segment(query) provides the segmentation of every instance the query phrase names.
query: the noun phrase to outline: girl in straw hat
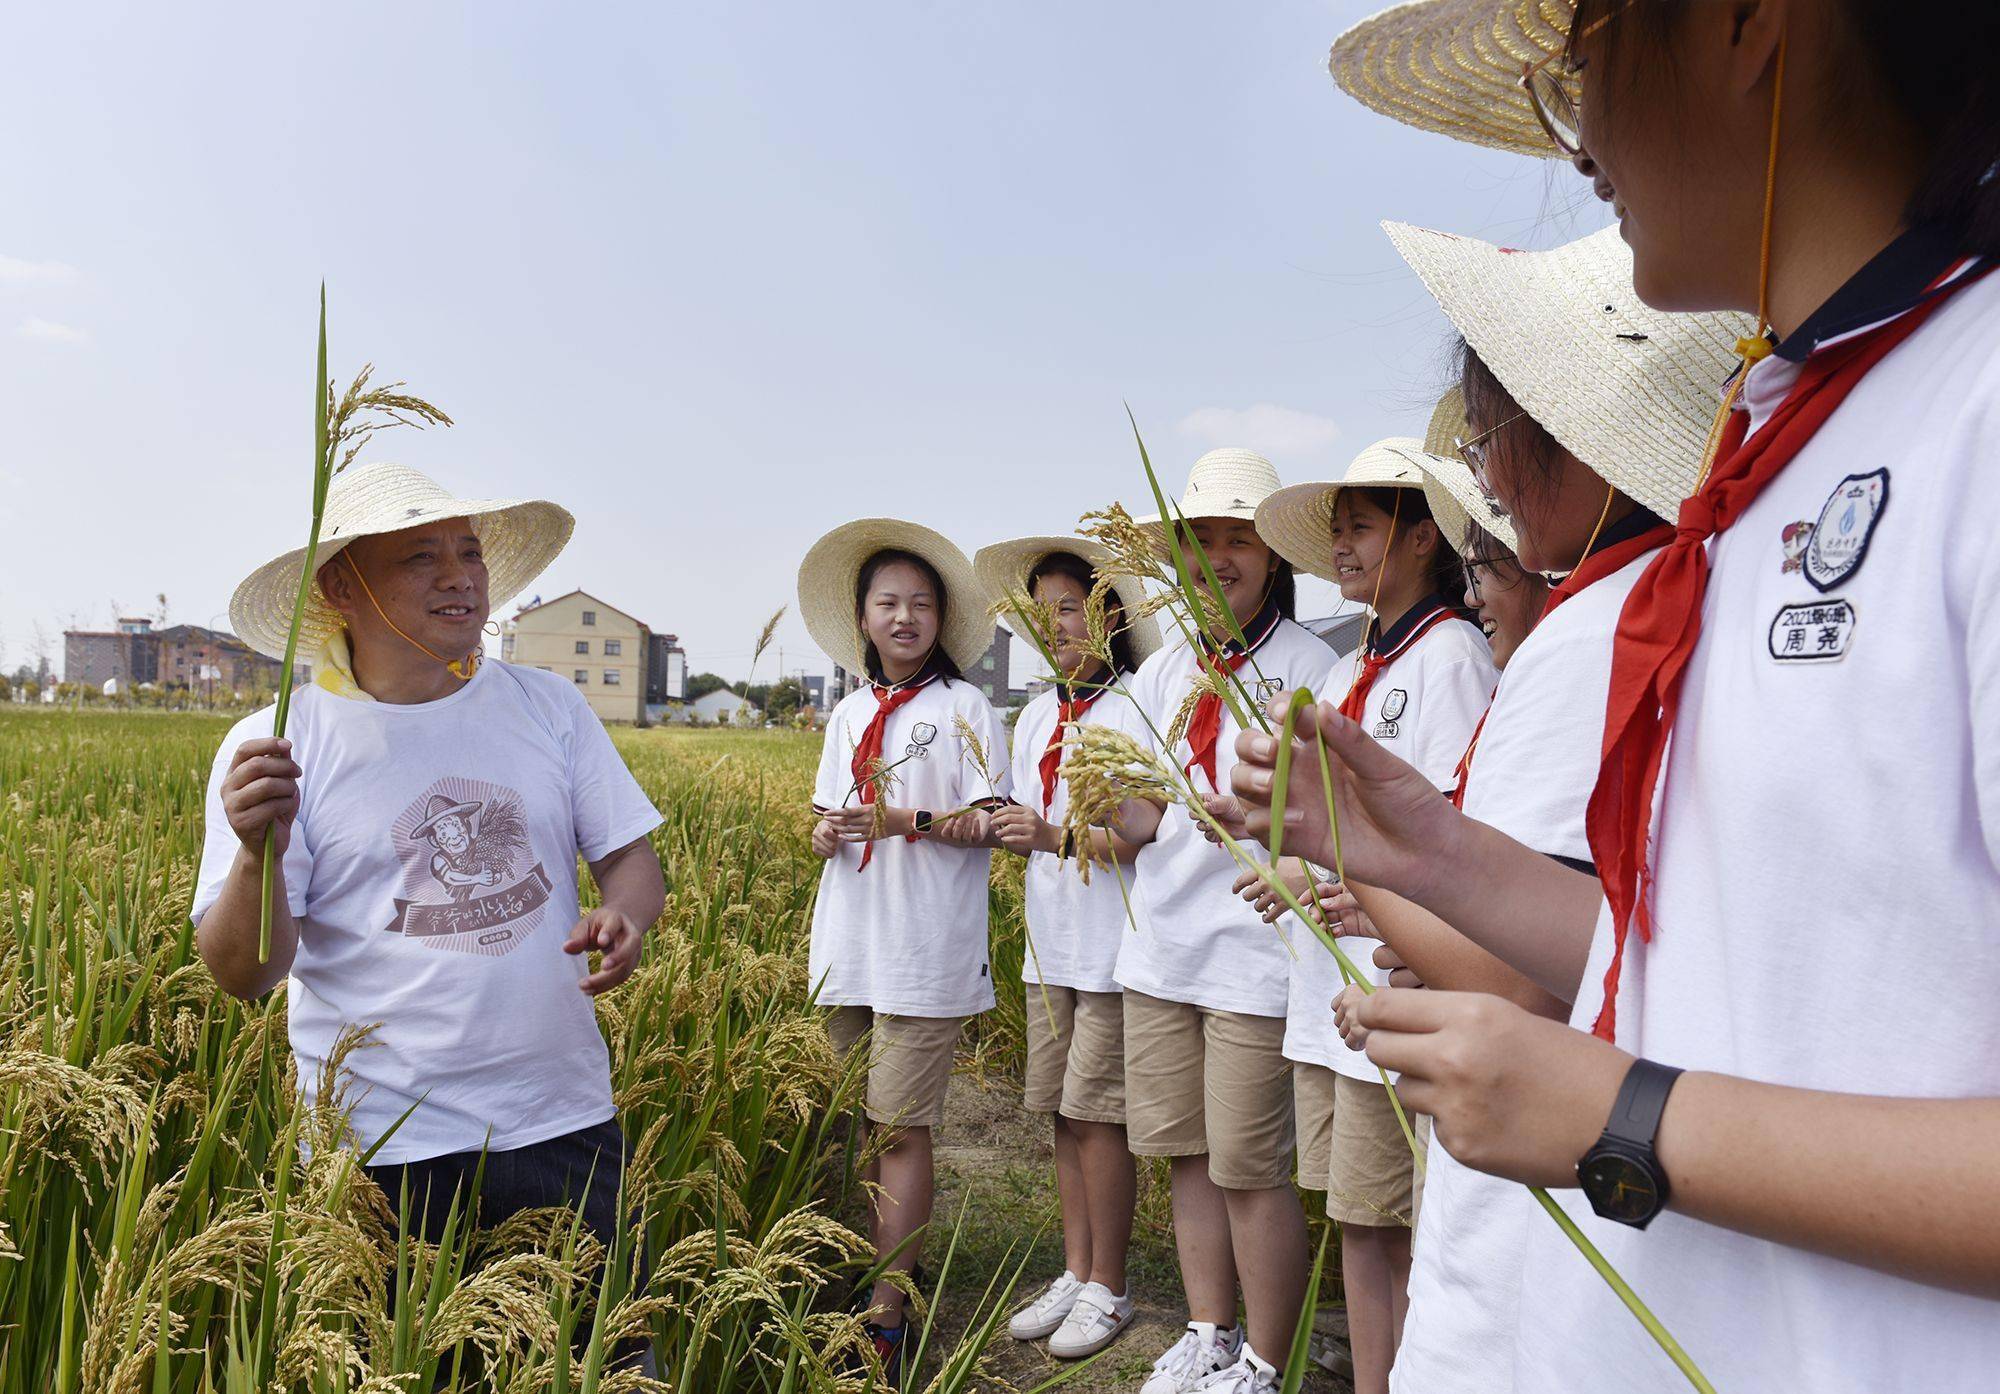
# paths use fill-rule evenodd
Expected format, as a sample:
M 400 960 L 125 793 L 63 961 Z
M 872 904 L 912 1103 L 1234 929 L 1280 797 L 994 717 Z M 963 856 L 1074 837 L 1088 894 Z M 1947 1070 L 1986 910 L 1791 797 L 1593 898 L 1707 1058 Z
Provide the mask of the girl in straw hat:
M 1008 623 L 1043 650 L 1054 671 L 1054 684 L 1027 704 L 1013 727 L 1012 801 L 993 816 L 997 844 L 1027 858 L 1025 893 L 1029 952 L 1022 969 L 1028 993 L 1025 1106 L 1053 1117 L 1055 1163 L 1063 1223 L 1066 1270 L 1013 1315 L 1009 1330 L 1017 1340 L 1049 1339 L 1049 1352 L 1061 1358 L 1083 1358 L 1107 1346 L 1133 1319 L 1125 1266 L 1135 1198 L 1135 1166 L 1126 1142 L 1123 1004 L 1113 969 L 1128 919 L 1118 874 L 1102 871 L 1087 882 L 1079 874 L 1078 849 L 1065 845 L 1064 739 L 1075 729 L 1096 724 L 1134 725 L 1124 690 L 1139 662 L 1159 648 L 1158 627 L 1149 616 L 1133 619 L 1145 597 L 1137 577 L 1100 579 L 1109 553 L 1099 544 L 1076 537 L 1031 537 L 992 545 L 975 555 L 975 569 L 989 593 L 1030 603 Z M 1110 833 L 1095 833 L 1104 854 L 1130 863 L 1133 848 L 1111 845 Z
M 1371 607 L 1374 615 L 1355 658 L 1337 663 L 1324 686 L 1346 692 L 1340 708 L 1417 766 L 1435 789 L 1445 792 L 1496 680 L 1486 638 L 1455 604 L 1464 573 L 1425 499 L 1422 441 L 1394 437 L 1364 449 L 1338 482 L 1289 486 L 1264 499 L 1257 512 L 1259 534 L 1295 567 L 1334 582 L 1346 601 Z M 1300 935 L 1291 966 L 1284 1055 L 1295 1063 L 1300 1184 L 1325 1191 L 1327 1215 L 1342 1224 L 1341 1262 L 1357 1391 L 1386 1391 L 1404 1306 L 1415 1173 L 1412 1156 L 1380 1075 L 1363 1055 L 1340 1041 L 1330 1007 L 1343 985 L 1334 957 L 1315 938 Z M 1377 984 L 1386 980 L 1386 970 L 1371 967 L 1374 941 L 1364 916 L 1349 910 L 1353 957 Z
M 2000 698 L 1988 516 L 2000 501 L 1991 434 L 2000 413 L 2000 185 L 1990 174 L 2000 150 L 2000 7 L 1923 11 L 1875 0 L 1706 4 L 1590 0 L 1527 55 L 1457 42 L 1526 5 L 1458 2 L 1406 7 L 1411 42 L 1377 50 L 1467 55 L 1427 75 L 1466 103 L 1527 110 L 1615 206 L 1643 297 L 1661 306 L 1755 310 L 1770 330 L 1746 339 L 1673 539 L 1642 571 L 1624 604 L 1611 662 L 1601 764 L 1585 822 L 1601 886 L 1475 824 L 1396 800 L 1410 778 L 1344 722 L 1316 723 L 1338 758 L 1344 846 L 1355 874 L 1405 893 L 1575 1002 L 1572 1032 L 1484 996 L 1389 993 L 1362 1006 L 1371 1056 L 1397 1068 L 1462 1160 L 1505 1177 L 1583 1187 L 1566 1208 L 1721 1388 L 1961 1389 L 2000 1360 L 2000 1218 L 1988 1172 L 2000 1138 L 2000 1051 L 1991 1029 L 2000 965 L 1989 928 L 2000 901 L 2000 771 L 1987 750 Z M 1515 1364 L 1521 1388 L 1678 1388 L 1680 1377 L 1551 1228 L 1529 1230 Z M 1859 1032 L 1832 1004 L 1853 996 L 1854 962 L 1824 938 L 1865 901 L 1873 956 L 1926 968 L 1870 980 L 1869 1013 L 1892 1032 Z M 1869 876 L 1890 844 L 1913 896 L 1871 896 Z M 1924 735 L 1920 753 L 1882 743 L 1883 720 Z
M 628 977 L 664 901 L 663 874 L 647 836 L 660 822 L 580 692 L 556 675 L 480 657 L 489 610 L 520 592 L 565 546 L 573 520 L 552 502 L 457 498 L 412 469 L 376 463 L 345 470 L 329 488 L 317 576 L 300 635 L 318 676 L 292 703 L 289 739 L 272 740 L 273 709 L 244 718 L 221 743 L 209 785 L 206 840 L 192 908 L 202 957 L 223 989 L 250 999 L 290 976 L 288 1028 L 307 1102 L 344 1032 L 373 1026 L 369 1047 L 344 1057 L 355 1146 L 375 1150 L 369 1171 L 434 1240 L 455 1197 L 463 1208 L 483 1157 L 507 1153 L 509 1166 L 486 1168 L 479 1215 L 488 1224 L 559 1194 L 580 1202 L 585 1222 L 607 1246 L 615 1242 L 624 1147 L 612 1100 L 608 1055 L 590 1000 Z M 237 632 L 260 653 L 282 655 L 304 558 L 301 549 L 263 566 L 237 589 L 230 610 Z M 281 852 L 268 963 L 258 963 L 262 849 L 268 828 Z M 604 903 L 586 916 L 578 909 L 577 857 L 588 862 Z
M 1185 809 L 1135 799 L 1121 810 L 1118 833 L 1138 847 L 1132 893 L 1135 931 L 1122 936 L 1114 975 L 1124 992 L 1127 1134 L 1135 1154 L 1171 1158 L 1174 1222 L 1191 1321 L 1142 1386 L 1146 1394 L 1177 1394 L 1209 1379 L 1211 1388 L 1247 1391 L 1275 1388 L 1274 1366 L 1290 1348 L 1308 1270 L 1303 1210 L 1291 1181 L 1294 1126 L 1289 1064 L 1283 1055 L 1289 955 L 1283 942 L 1231 893 L 1235 864 L 1227 852 L 1210 844 Z M 1227 785 L 1238 725 L 1217 687 L 1227 672 L 1251 690 L 1274 697 L 1325 678 L 1328 648 L 1292 619 L 1295 584 L 1290 565 L 1260 538 L 1254 522 L 1257 506 L 1280 486 L 1274 467 L 1252 452 L 1226 448 L 1197 460 L 1171 526 L 1151 522 L 1162 547 L 1178 545 L 1193 575 L 1205 556 L 1243 639 L 1202 634 L 1170 643 L 1142 665 L 1130 691 L 1142 721 L 1129 734 L 1150 745 L 1171 738 L 1169 757 L 1202 788 Z M 1247 1332 L 1236 1327 L 1238 1281 L 1242 1285 Z
M 943 1121 L 947 1083 L 962 1022 L 994 1004 L 987 945 L 988 811 L 1008 793 L 1003 727 L 984 695 L 960 676 L 991 640 L 986 597 L 963 553 L 940 534 L 910 522 L 877 518 L 846 523 L 815 542 L 799 568 L 799 600 L 810 634 L 835 662 L 870 679 L 830 713 L 814 793 L 813 850 L 826 861 L 812 923 L 809 973 L 836 1049 L 842 1056 L 867 1043 L 865 1122 L 881 1131 L 870 1166 L 872 1236 L 884 1264 L 909 1273 L 922 1253 L 915 1236 L 930 1218 L 934 1189 L 932 1129 Z M 873 1291 L 869 1330 L 886 1372 L 899 1379 L 906 1349 L 903 1293 L 885 1279 Z

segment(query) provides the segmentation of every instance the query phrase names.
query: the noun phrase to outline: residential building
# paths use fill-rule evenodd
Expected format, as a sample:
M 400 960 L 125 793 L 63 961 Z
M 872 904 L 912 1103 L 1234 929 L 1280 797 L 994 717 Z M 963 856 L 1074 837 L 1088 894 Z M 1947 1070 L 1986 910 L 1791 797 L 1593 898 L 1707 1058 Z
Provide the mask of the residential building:
M 834 664 L 832 680 L 827 695 L 827 710 L 864 685 L 863 676 L 849 671 L 838 664 Z
M 985 652 L 964 675 L 970 682 L 982 690 L 990 702 L 997 706 L 1006 706 L 1013 695 L 1010 683 L 1010 672 L 1012 637 L 1008 630 L 996 624 L 991 642 Z
M 800 673 L 798 678 L 807 704 L 822 712 L 828 710 L 826 678 L 822 675 Z
M 177 625 L 155 631 L 149 618 L 122 617 L 113 631 L 65 631 L 65 682 L 101 689 L 114 680 L 120 692 L 148 684 L 190 690 L 211 698 L 275 690 L 281 670 L 280 662 L 255 652 L 233 634 L 192 625 Z M 294 664 L 294 684 L 310 682 L 311 667 L 301 659 Z
M 742 696 L 727 688 L 721 688 L 693 701 L 678 703 L 665 711 L 663 719 L 674 723 L 691 724 L 698 721 L 705 724 L 756 725 L 762 722 L 761 710 L 747 704 Z
M 648 662 L 645 699 L 648 706 L 661 703 L 685 700 L 687 676 L 685 651 L 679 643 L 677 634 L 651 634 L 648 646 Z
M 121 689 L 158 681 L 158 641 L 151 628 L 151 620 L 139 617 L 120 617 L 111 631 L 69 630 L 64 633 L 64 682 L 101 689 L 106 682 L 115 680 Z
M 502 660 L 561 674 L 576 683 L 601 721 L 639 725 L 644 719 L 653 654 L 652 633 L 642 621 L 586 592 L 577 590 L 549 601 L 530 601 L 502 629 Z

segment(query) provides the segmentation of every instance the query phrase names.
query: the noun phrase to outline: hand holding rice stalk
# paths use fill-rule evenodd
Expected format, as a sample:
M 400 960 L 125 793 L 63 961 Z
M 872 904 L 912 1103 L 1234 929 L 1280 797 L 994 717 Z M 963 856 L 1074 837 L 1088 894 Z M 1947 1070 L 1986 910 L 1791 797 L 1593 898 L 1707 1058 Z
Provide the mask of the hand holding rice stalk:
M 305 609 L 315 581 L 315 564 L 327 494 L 332 478 L 349 465 L 374 432 L 398 426 L 452 425 L 451 419 L 431 404 L 402 390 L 402 381 L 369 388 L 373 365 L 365 365 L 343 395 L 336 400 L 327 367 L 325 287 L 322 283 L 315 378 L 314 455 L 312 482 L 312 510 L 305 556 L 278 681 L 273 735 L 282 739 L 287 728 L 298 637 Z M 275 827 L 267 829 L 263 854 L 258 962 L 269 962 L 275 887 Z

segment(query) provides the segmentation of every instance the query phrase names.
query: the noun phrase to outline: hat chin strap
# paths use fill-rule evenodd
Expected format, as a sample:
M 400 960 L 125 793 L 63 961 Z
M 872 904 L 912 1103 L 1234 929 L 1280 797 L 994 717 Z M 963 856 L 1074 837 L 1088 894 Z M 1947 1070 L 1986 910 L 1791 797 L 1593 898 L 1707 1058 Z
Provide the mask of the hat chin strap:
M 370 603 L 384 623 L 391 631 L 430 658 L 444 666 L 451 675 L 462 682 L 469 681 L 477 670 L 483 655 L 483 650 L 477 647 L 460 659 L 454 660 L 445 659 L 405 632 L 390 619 L 374 596 L 364 576 L 347 551 L 343 550 L 340 556 L 348 565 Z

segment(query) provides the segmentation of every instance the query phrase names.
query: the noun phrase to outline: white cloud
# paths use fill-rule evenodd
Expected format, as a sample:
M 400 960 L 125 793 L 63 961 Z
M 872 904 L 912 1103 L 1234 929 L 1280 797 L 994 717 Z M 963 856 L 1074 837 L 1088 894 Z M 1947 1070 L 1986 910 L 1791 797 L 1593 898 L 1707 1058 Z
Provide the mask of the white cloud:
M 66 283 L 75 279 L 78 271 L 72 266 L 58 261 L 33 261 L 0 255 L 0 286 L 13 287 L 50 285 Z
M 1243 408 L 1209 406 L 1196 409 L 1177 422 L 1177 431 L 1208 446 L 1241 446 L 1271 457 L 1283 472 L 1288 457 L 1315 456 L 1329 447 L 1340 435 L 1339 425 L 1329 418 L 1267 402 Z
M 35 317 L 30 317 L 23 320 L 17 329 L 18 336 L 25 339 L 56 343 L 78 345 L 89 343 L 89 334 L 85 330 L 64 324 Z

